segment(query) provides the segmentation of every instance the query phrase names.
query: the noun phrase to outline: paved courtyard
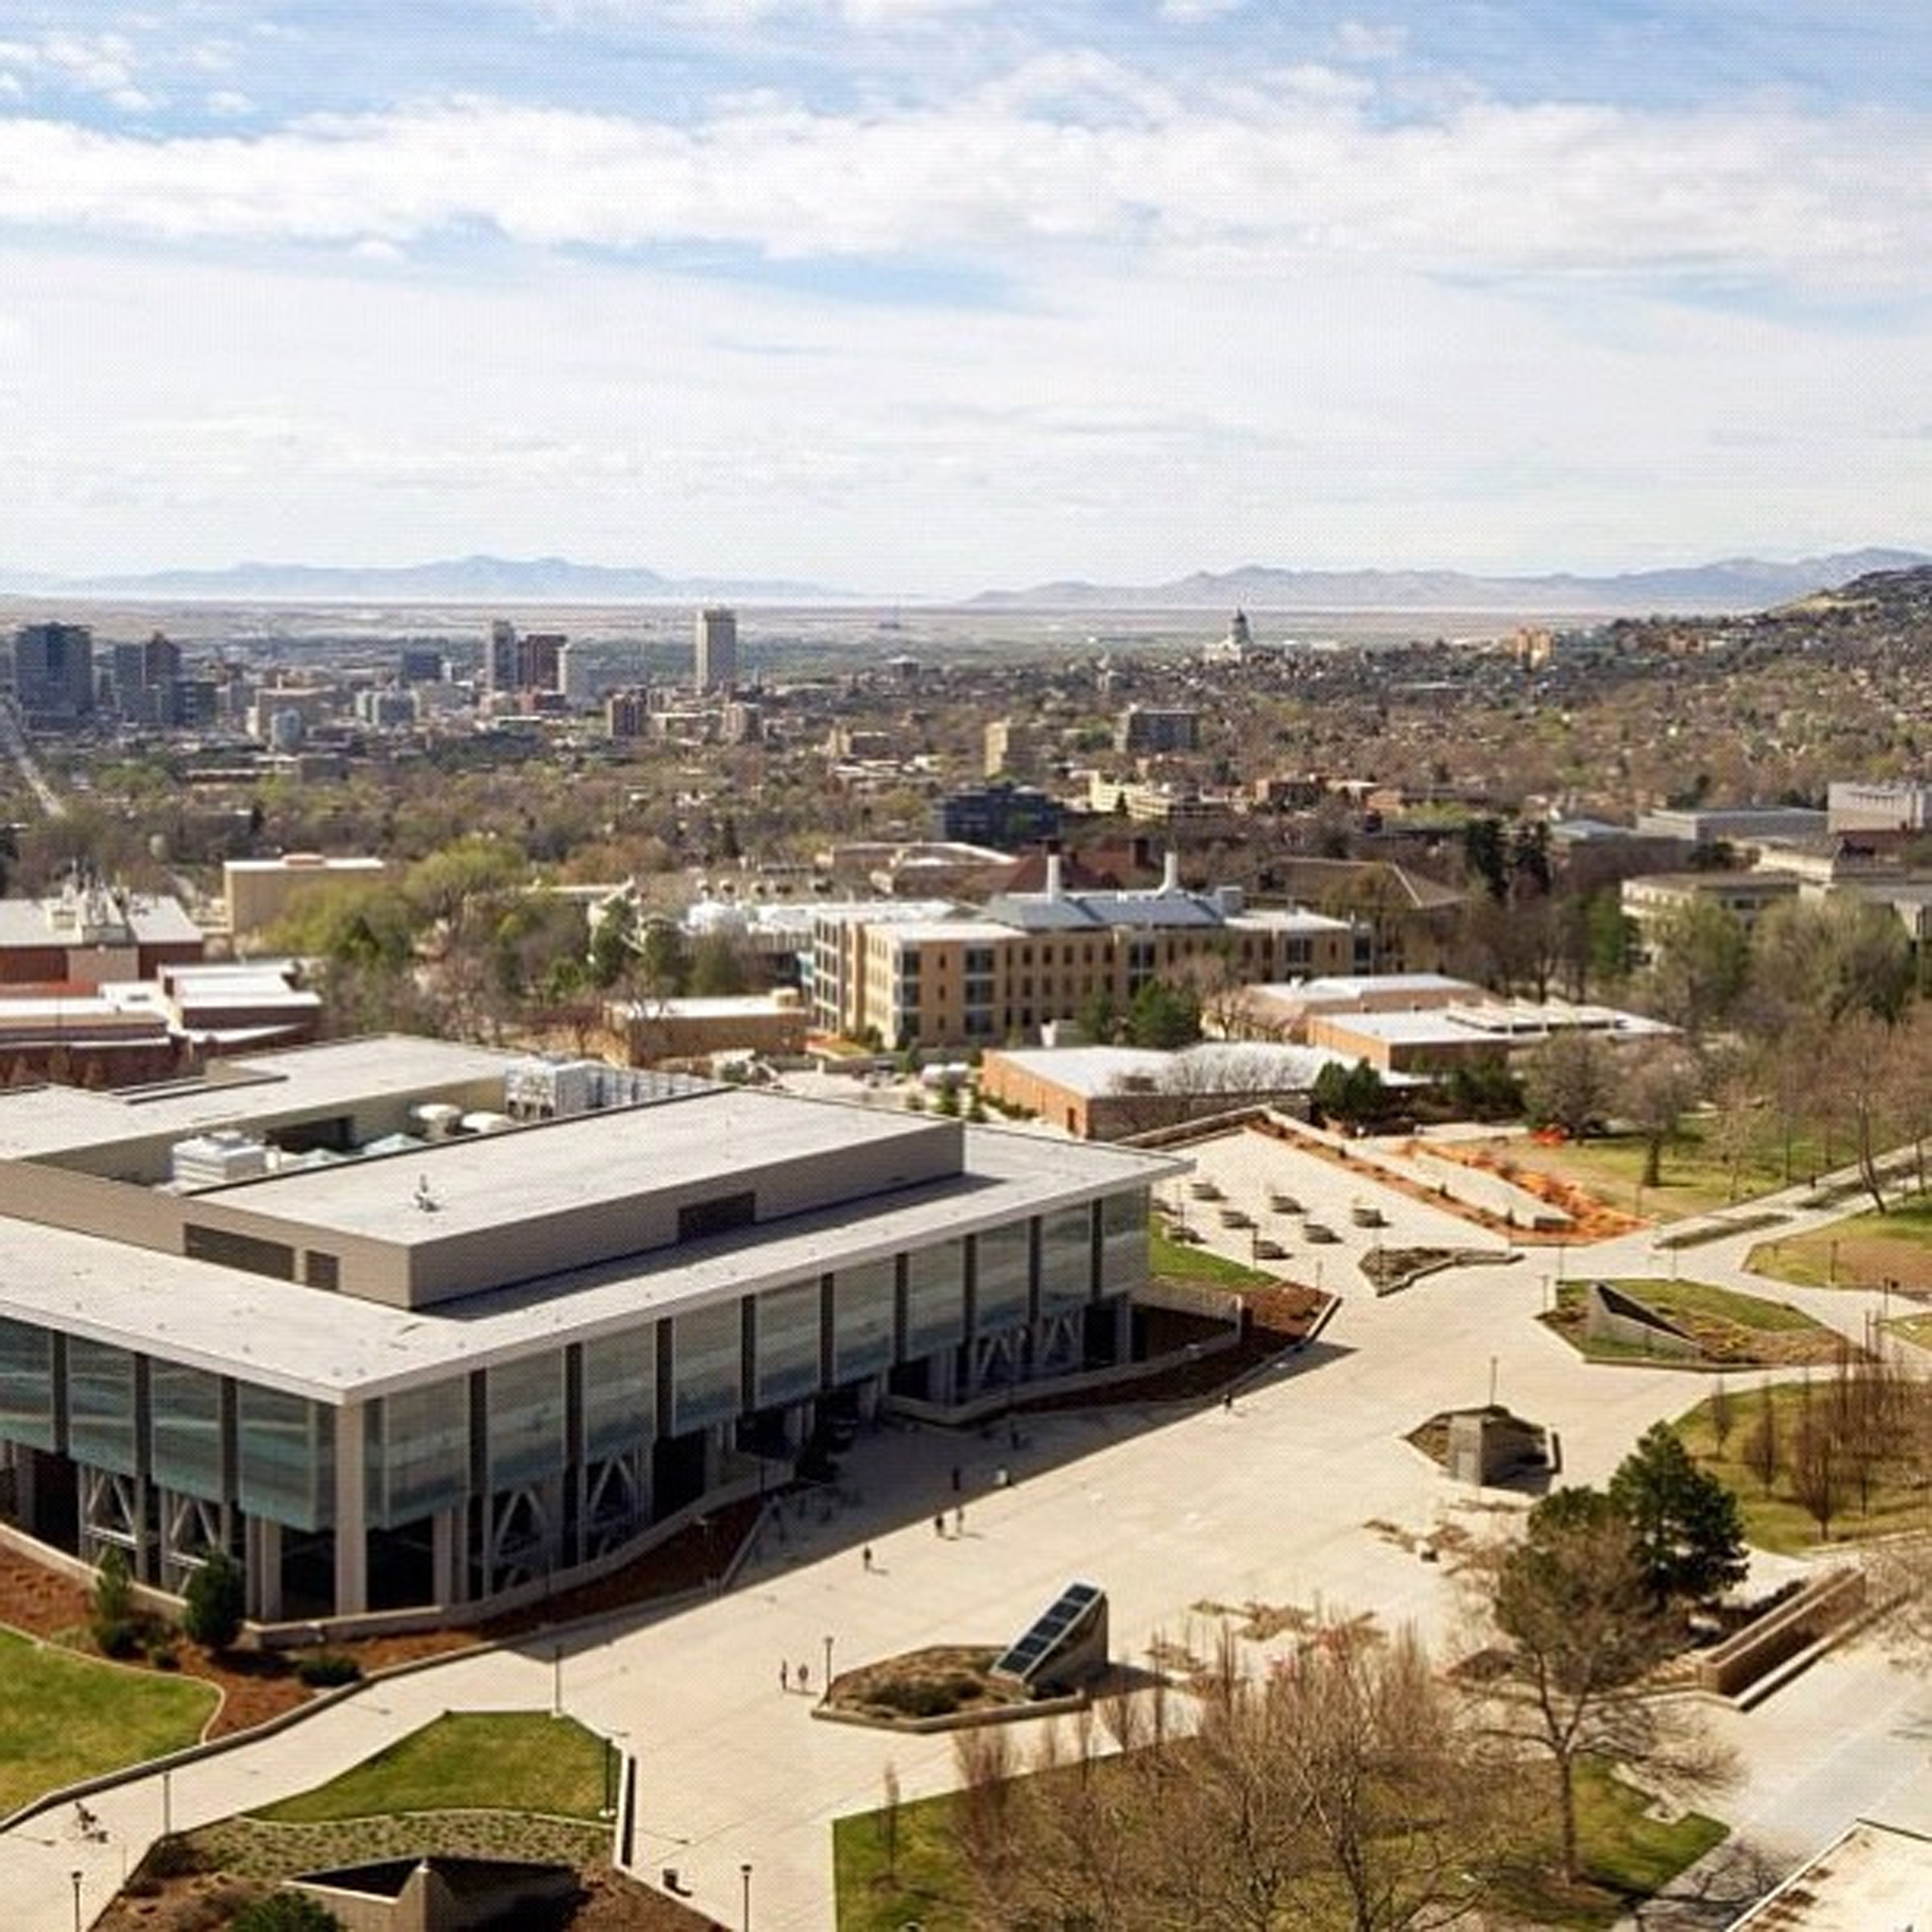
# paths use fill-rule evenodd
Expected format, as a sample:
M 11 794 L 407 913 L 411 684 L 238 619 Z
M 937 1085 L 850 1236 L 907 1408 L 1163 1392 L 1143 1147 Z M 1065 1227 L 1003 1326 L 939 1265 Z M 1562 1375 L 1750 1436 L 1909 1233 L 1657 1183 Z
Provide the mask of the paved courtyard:
M 1452 1577 L 1402 1546 L 1451 1522 L 1482 1534 L 1521 1500 L 1455 1488 L 1400 1439 L 1432 1412 L 1488 1398 L 1559 1429 L 1566 1478 L 1601 1480 L 1645 1426 L 1695 1402 L 1701 1383 L 1672 1370 L 1591 1368 L 1536 1323 L 1555 1260 L 1550 1249 L 1501 1259 L 1501 1243 L 1371 1181 L 1246 1133 L 1190 1150 L 1231 1198 L 1251 1206 L 1274 1183 L 1320 1207 L 1342 1240 L 1324 1251 L 1324 1281 L 1343 1300 L 1321 1340 L 1240 1393 L 1232 1406 L 1091 1411 L 1022 1423 L 1024 1438 L 886 1430 L 855 1445 L 841 1478 L 858 1496 L 830 1514 L 789 1514 L 727 1594 L 671 1613 L 573 1636 L 558 1664 L 547 1645 L 473 1657 L 382 1684 L 281 1735 L 175 1773 L 166 1796 L 176 1827 L 203 1823 L 313 1785 L 446 1709 L 562 1707 L 621 1740 L 638 1762 L 639 1871 L 675 1867 L 703 1909 L 737 1924 L 743 1864 L 752 1865 L 753 1923 L 769 1928 L 832 1924 L 831 1820 L 878 1804 L 889 1762 L 910 1798 L 950 1785 L 951 1744 L 814 1721 L 811 1698 L 780 1690 L 781 1662 L 822 1682 L 828 1638 L 835 1669 L 930 1642 L 1006 1641 L 1075 1577 L 1107 1589 L 1117 1656 L 1141 1659 L 1157 1637 L 1208 1638 L 1204 1603 L 1294 1604 L 1412 1620 L 1436 1644 L 1452 1648 L 1464 1615 Z M 1721 1721 L 1754 1754 L 1751 1778 L 1728 1810 L 1792 1861 L 1862 1811 L 1932 1823 L 1932 1689 L 1868 1653 L 1831 1659 L 1750 1716 Z M 31 1822 L 0 1840 L 8 1924 L 56 1929 L 71 1923 L 72 1869 L 91 1917 L 163 1823 L 162 1780 L 149 1776 L 89 1801 L 110 1832 L 106 1845 L 80 1843 L 64 1814 Z M 1435 1275 L 1394 1296 L 1373 1297 L 1355 1264 L 1373 1241 L 1436 1243 L 1447 1220 L 1457 1245 L 1496 1247 L 1496 1262 Z M 1661 1273 L 1645 1236 L 1568 1253 L 1572 1273 Z M 1868 1297 L 1791 1290 L 1790 1298 L 1857 1333 Z M 1740 1281 L 1743 1236 L 1686 1257 L 1686 1274 Z M 952 1507 L 953 1466 L 963 1470 L 964 1534 L 935 1535 L 933 1512 Z M 1391 1226 L 1355 1229 L 1347 1210 L 1358 1199 L 1379 1199 Z M 1245 1260 L 1250 1236 L 1203 1222 L 1216 1246 Z

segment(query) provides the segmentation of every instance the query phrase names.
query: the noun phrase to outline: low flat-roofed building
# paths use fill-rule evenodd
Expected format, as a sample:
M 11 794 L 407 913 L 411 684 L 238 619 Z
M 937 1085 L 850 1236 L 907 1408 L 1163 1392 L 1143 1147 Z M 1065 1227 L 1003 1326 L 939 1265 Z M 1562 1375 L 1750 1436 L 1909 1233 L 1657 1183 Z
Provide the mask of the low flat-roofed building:
M 250 1618 L 264 1624 L 405 1609 L 430 1617 L 560 1585 L 788 1468 L 824 1405 L 865 1415 L 894 1394 L 947 1407 L 1015 1384 L 1129 1359 L 1130 1297 L 1146 1282 L 1149 1191 L 1183 1162 L 579 1062 L 559 1064 L 425 1039 L 375 1038 L 217 1061 L 203 1079 L 110 1095 L 61 1088 L 0 1093 L 0 1514 L 40 1542 L 91 1562 L 122 1549 L 140 1583 L 177 1593 L 214 1549 L 242 1563 Z
M 1888 781 L 1833 781 L 1828 787 L 1827 814 L 1830 832 L 1893 831 L 1919 833 L 1932 828 L 1932 781 L 1891 780 Z
M 1634 963 L 1646 964 L 1654 956 L 1656 933 L 1659 925 L 1698 904 L 1715 906 L 1733 916 L 1748 935 L 1770 906 L 1798 897 L 1802 881 L 1789 872 L 1724 870 L 1641 875 L 1624 880 L 1620 890 L 1620 909 L 1632 928 Z
M 1932 1923 L 1932 1837 L 1901 1827 L 1861 1818 L 1732 1924 L 1732 1932 L 1906 1932 Z
M 1419 972 L 1384 974 L 1325 974 L 1283 982 L 1260 983 L 1245 987 L 1226 1007 L 1226 1024 L 1232 1037 L 1306 1042 L 1309 1022 L 1318 1016 L 1364 1013 L 1428 1011 L 1482 997 L 1481 989 L 1472 983 L 1439 973 Z
M 1501 1063 L 1566 1031 L 1589 1031 L 1617 1044 L 1669 1036 L 1675 1030 L 1662 1022 L 1612 1009 L 1554 1000 L 1544 1002 L 1485 1001 L 1408 1010 L 1331 1010 L 1310 1015 L 1304 1027 L 1307 1042 L 1351 1062 L 1364 1061 L 1385 1074 L 1432 1075 L 1480 1063 Z
M 638 1066 L 736 1052 L 793 1055 L 804 1050 L 810 1013 L 796 989 L 779 989 L 762 994 L 638 1000 L 614 1003 L 606 1010 L 612 1030 L 622 1037 L 630 1064 Z
M 1321 1049 L 1264 1043 L 1213 1042 L 1174 1052 L 1115 1046 L 997 1050 L 983 1055 L 979 1090 L 989 1100 L 1038 1116 L 1078 1139 L 1113 1141 L 1241 1108 L 1265 1105 L 1298 1108 L 1323 1067 L 1338 1057 Z
M 237 947 L 244 947 L 277 922 L 304 894 L 345 883 L 370 883 L 381 880 L 386 869 L 384 860 L 371 856 L 333 857 L 315 853 L 291 853 L 275 858 L 228 861 L 223 869 L 230 935 Z
M 101 884 L 69 882 L 59 894 L 43 899 L 0 899 L 0 985 L 54 985 L 97 988 L 105 982 L 151 977 L 164 966 L 200 962 L 206 953 L 206 935 L 175 898 L 139 894 Z

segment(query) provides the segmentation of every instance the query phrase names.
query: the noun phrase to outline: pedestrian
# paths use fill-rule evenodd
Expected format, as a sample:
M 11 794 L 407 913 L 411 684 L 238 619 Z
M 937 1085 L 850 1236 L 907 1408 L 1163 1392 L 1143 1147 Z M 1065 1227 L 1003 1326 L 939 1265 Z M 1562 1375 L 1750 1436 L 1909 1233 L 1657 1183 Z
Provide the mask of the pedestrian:
M 935 1536 L 943 1538 L 945 1533 L 943 1511 L 935 1513 L 934 1525 Z
M 873 1570 L 873 1553 L 870 1545 L 866 1543 L 862 1550 L 862 1567 L 868 1574 Z
M 782 1693 L 788 1691 L 790 1687 L 789 1666 L 782 1660 L 780 1665 L 780 1683 Z
M 1222 1406 L 1224 1414 L 1232 1414 L 1233 1410 L 1234 1398 L 1232 1392 L 1224 1394 Z
M 802 1661 L 797 1667 L 796 1676 L 798 1688 L 801 1693 L 808 1693 L 810 1678 L 808 1666 Z
M 953 1513 L 953 1530 L 956 1537 L 962 1535 L 964 1522 L 964 1505 L 959 1505 L 955 1507 Z

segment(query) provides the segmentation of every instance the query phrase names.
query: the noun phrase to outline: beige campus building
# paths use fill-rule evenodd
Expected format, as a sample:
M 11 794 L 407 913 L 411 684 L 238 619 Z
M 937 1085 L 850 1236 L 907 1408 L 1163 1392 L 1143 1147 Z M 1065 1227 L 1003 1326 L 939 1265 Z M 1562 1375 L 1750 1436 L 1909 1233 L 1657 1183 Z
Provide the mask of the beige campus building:
M 1124 1009 L 1150 981 L 1236 984 L 1349 971 L 1356 959 L 1356 931 L 1349 923 L 1295 909 L 1248 911 L 1236 890 L 1199 894 L 1182 888 L 1172 857 L 1161 886 L 1145 892 L 1070 892 L 1062 889 L 1057 859 L 1051 861 L 1044 891 L 997 896 L 975 917 L 824 919 L 815 931 L 814 1016 L 820 1030 L 862 1038 L 872 1032 L 893 1048 L 993 1044 L 1035 1034 L 1043 1024 L 1072 1018 L 1099 995 Z

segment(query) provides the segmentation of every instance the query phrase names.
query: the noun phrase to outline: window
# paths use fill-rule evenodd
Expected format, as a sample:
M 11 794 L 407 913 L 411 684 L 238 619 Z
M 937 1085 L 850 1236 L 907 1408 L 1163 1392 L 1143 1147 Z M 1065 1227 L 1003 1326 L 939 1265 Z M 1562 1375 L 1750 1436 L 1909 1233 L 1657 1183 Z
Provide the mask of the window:
M 979 1333 L 990 1332 L 1024 1320 L 1029 1313 L 1030 1284 L 1030 1241 L 1029 1224 L 1021 1222 L 987 1230 L 976 1236 L 976 1325 Z
M 834 1325 L 833 1363 L 835 1382 L 842 1383 L 888 1368 L 893 1361 L 897 1271 L 894 1261 L 886 1259 L 838 1270 L 834 1278 Z
M 650 1323 L 639 1328 L 584 1344 L 580 1354 L 584 1454 L 592 1459 L 608 1457 L 655 1436 L 657 1326 Z
M 1091 1208 L 1084 1205 L 1044 1216 L 1042 1219 L 1040 1305 L 1042 1314 L 1080 1306 L 1092 1298 L 1093 1283 L 1092 1257 L 1092 1217 Z
M 7 1319 L 0 1319 L 0 1439 L 51 1451 L 55 1447 L 53 1371 L 53 1336 L 50 1331 Z
M 911 1253 L 907 1259 L 906 1356 L 913 1359 L 962 1341 L 964 1337 L 964 1242 L 954 1239 Z
M 184 1228 L 184 1253 L 187 1257 L 232 1269 L 291 1282 L 295 1279 L 295 1251 L 291 1246 L 225 1229 L 188 1222 Z
M 221 1382 L 217 1375 L 155 1358 L 150 1364 L 153 1476 L 164 1487 L 212 1501 L 223 1497 Z
M 320 1289 L 333 1291 L 340 1289 L 340 1261 L 338 1256 L 322 1251 L 308 1250 L 303 1253 L 303 1280 L 307 1285 Z
M 135 1357 L 127 1350 L 71 1336 L 67 1347 L 69 1452 L 75 1460 L 126 1475 L 136 1472 L 136 1393 Z
M 485 1375 L 488 1422 L 489 1480 L 493 1490 L 537 1480 L 560 1470 L 567 1462 L 563 1356 L 559 1350 L 490 1367 Z
M 702 1426 L 733 1419 L 741 1407 L 742 1356 L 742 1320 L 740 1302 L 734 1299 L 671 1318 L 674 1366 L 672 1429 L 679 1435 Z
M 304 1531 L 328 1527 L 333 1521 L 334 1418 L 332 1410 L 298 1397 L 244 1383 L 239 1388 L 238 1498 L 244 1510 Z
M 377 1527 L 394 1527 L 460 1503 L 468 1492 L 470 1447 L 469 1379 L 464 1375 L 451 1381 L 393 1393 L 372 1406 L 366 1439 L 369 1520 Z
M 758 1297 L 755 1310 L 755 1402 L 759 1406 L 799 1400 L 816 1392 L 820 1379 L 821 1285 L 816 1278 L 807 1282 L 768 1291 Z
M 753 1224 L 756 1219 L 756 1194 L 751 1190 L 680 1206 L 679 1212 L 678 1239 L 680 1243 L 720 1233 Z

